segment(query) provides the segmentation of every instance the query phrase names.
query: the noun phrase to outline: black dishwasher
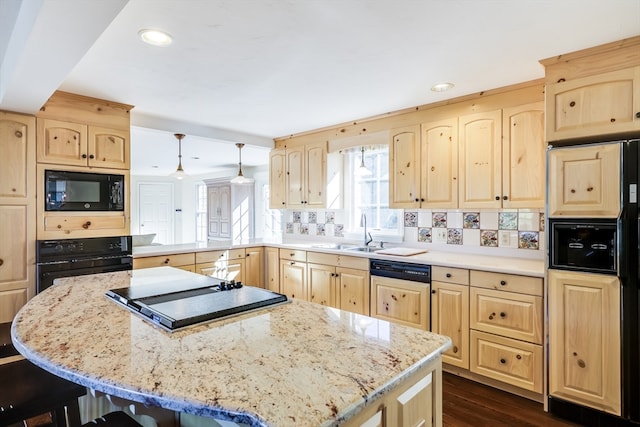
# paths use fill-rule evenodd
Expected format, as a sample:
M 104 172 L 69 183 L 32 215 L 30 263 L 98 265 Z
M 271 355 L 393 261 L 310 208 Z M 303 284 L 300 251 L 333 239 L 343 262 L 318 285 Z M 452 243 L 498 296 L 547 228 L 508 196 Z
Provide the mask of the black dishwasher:
M 431 282 L 431 266 L 427 265 L 410 263 L 385 260 L 370 259 L 370 274 L 372 275 L 399 279 L 430 284 Z

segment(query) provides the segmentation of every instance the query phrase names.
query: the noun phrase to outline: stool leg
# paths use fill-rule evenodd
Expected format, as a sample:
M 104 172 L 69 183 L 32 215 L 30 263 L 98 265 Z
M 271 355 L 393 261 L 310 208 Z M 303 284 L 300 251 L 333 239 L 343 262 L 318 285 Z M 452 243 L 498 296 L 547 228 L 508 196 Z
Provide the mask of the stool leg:
M 74 399 L 66 405 L 66 409 L 67 413 L 68 427 L 80 427 L 81 423 L 79 407 L 78 399 Z

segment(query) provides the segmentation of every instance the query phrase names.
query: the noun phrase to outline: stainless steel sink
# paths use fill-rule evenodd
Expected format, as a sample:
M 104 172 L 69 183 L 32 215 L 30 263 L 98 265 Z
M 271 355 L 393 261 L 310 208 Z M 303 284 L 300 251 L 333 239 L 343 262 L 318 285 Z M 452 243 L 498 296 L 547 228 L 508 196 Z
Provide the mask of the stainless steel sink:
M 329 243 L 327 244 L 317 244 L 310 246 L 313 248 L 333 249 L 342 250 L 347 250 L 356 248 L 359 246 L 352 244 L 333 244 Z
M 383 248 L 378 247 L 372 247 L 366 246 L 368 247 L 362 246 L 355 246 L 357 247 L 353 247 L 345 248 L 345 250 L 353 251 L 366 252 L 375 252 Z

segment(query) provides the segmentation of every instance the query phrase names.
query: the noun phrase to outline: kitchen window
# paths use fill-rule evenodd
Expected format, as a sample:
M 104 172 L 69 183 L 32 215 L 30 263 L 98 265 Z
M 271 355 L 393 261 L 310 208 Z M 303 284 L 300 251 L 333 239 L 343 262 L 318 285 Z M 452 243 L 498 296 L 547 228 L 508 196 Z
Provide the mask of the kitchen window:
M 205 242 L 208 240 L 207 221 L 207 188 L 206 184 L 197 184 L 196 189 L 196 241 L 199 242 Z
M 367 231 L 371 233 L 375 240 L 396 241 L 403 236 L 402 210 L 389 208 L 389 152 L 388 145 L 366 146 L 363 154 L 362 147 L 356 147 L 345 151 L 345 179 L 344 183 L 345 197 L 345 205 L 348 216 L 349 237 L 361 238 L 364 230 L 361 220 L 362 213 L 366 215 L 367 225 Z M 363 157 L 368 174 L 361 174 L 361 166 Z

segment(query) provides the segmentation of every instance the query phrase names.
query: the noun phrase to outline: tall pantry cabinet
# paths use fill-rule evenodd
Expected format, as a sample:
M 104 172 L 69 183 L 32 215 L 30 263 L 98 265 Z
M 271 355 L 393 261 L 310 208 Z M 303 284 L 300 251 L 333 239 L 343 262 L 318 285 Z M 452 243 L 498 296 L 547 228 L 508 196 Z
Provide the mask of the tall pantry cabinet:
M 33 226 L 35 219 L 35 164 L 35 135 L 36 129 L 34 117 L 0 111 L 0 235 L 3 241 L 0 247 L 0 323 L 10 322 L 18 311 L 35 293 L 35 230 Z

